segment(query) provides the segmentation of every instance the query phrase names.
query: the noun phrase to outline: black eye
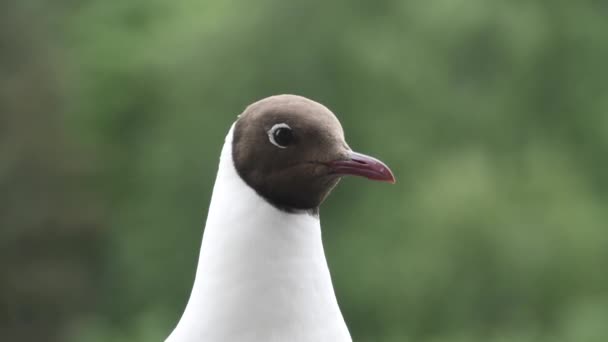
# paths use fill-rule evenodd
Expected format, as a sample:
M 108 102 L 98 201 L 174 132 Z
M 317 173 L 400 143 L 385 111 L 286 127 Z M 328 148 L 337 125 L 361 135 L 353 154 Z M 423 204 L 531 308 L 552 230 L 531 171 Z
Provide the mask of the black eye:
M 293 133 L 291 129 L 287 128 L 280 128 L 276 130 L 275 130 L 274 134 L 273 134 L 275 142 L 280 145 L 282 146 L 286 146 L 290 144 L 292 142 L 293 138 Z
M 274 125 L 268 132 L 270 142 L 276 146 L 280 148 L 285 148 L 293 142 L 294 138 L 292 129 L 286 124 L 283 123 Z

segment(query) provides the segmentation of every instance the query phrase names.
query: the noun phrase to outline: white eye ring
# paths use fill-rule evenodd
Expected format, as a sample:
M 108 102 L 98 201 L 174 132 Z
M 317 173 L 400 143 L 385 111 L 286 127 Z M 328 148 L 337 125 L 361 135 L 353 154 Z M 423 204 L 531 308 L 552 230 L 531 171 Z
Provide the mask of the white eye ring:
M 270 142 L 274 145 L 282 149 L 284 149 L 288 147 L 286 146 L 280 145 L 280 144 L 276 142 L 274 135 L 277 130 L 282 128 L 286 128 L 290 130 L 291 130 L 291 127 L 285 123 L 280 123 L 272 126 L 272 128 L 267 132 Z

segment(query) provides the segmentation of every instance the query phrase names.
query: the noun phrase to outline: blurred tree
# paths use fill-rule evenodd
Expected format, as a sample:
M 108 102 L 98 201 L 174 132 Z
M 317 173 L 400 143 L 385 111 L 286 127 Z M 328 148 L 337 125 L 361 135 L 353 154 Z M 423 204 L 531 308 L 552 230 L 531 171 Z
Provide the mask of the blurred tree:
M 90 310 L 96 299 L 98 271 L 101 254 L 100 205 L 90 189 L 91 160 L 74 147 L 66 133 L 62 116 L 63 110 L 60 73 L 56 66 L 52 38 L 46 30 L 45 18 L 14 3 L 3 1 L 0 5 L 0 194 L 0 339 L 4 341 L 65 341 L 65 334 L 74 318 L 86 310 Z

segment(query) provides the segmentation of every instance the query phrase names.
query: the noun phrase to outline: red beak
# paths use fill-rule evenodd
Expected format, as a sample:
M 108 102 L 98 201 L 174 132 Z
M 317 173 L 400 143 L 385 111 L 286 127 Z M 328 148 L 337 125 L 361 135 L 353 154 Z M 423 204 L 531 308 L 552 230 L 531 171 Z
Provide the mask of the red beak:
M 340 175 L 348 175 L 361 176 L 373 180 L 388 182 L 394 184 L 396 180 L 393 174 L 387 165 L 380 161 L 372 157 L 355 152 L 350 151 L 347 159 L 333 161 L 328 164 L 333 173 Z

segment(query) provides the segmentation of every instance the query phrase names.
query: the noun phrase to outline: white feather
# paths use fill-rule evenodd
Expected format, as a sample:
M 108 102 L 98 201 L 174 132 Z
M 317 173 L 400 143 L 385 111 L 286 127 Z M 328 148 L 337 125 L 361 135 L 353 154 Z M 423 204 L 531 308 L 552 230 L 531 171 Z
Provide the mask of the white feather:
M 221 154 L 219 168 L 207 219 L 195 281 L 189 301 L 179 323 L 166 342 L 332 342 L 352 341 L 336 300 L 322 244 L 320 222 L 317 218 L 305 213 L 293 214 L 283 212 L 270 205 L 242 180 L 235 169 L 232 157 L 232 135 L 233 127 L 227 135 Z

